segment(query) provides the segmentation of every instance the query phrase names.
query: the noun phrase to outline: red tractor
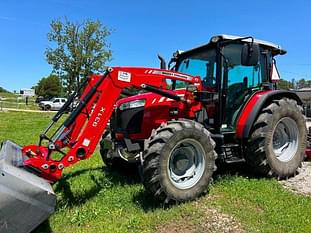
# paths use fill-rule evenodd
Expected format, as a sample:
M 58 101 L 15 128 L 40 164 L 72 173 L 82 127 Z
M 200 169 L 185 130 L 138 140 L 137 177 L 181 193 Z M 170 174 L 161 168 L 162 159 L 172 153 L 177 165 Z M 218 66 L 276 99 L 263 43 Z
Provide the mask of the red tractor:
M 191 93 L 190 98 L 199 102 L 199 106 L 190 106 L 182 102 L 164 95 L 156 88 L 145 86 L 148 92 L 121 99 L 117 103 L 110 122 L 110 138 L 108 133 L 104 134 L 101 144 L 101 154 L 106 164 L 113 165 L 121 160 L 131 163 L 141 163 L 143 170 L 143 181 L 146 189 L 161 199 L 182 201 L 194 199 L 206 190 L 215 167 L 215 160 L 230 163 L 245 161 L 253 171 L 262 175 L 274 176 L 282 179 L 295 175 L 305 156 L 306 126 L 302 113 L 301 101 L 294 92 L 275 90 L 279 79 L 274 57 L 287 53 L 278 46 L 268 42 L 256 40 L 249 37 L 245 38 L 222 35 L 212 37 L 209 43 L 200 47 L 183 52 L 177 51 L 170 62 L 169 69 L 186 74 L 200 77 L 201 84 L 192 84 L 182 80 L 166 81 L 165 89 L 176 96 L 184 97 Z M 161 69 L 167 68 L 162 59 Z M 149 73 L 158 73 L 159 71 L 150 69 Z
M 0 189 L 0 214 L 4 213 L 0 218 L 5 220 L 9 230 L 16 229 L 20 232 L 27 232 L 43 220 L 52 212 L 55 205 L 55 196 L 48 182 L 54 182 L 60 179 L 63 169 L 91 156 L 101 138 L 101 154 L 107 165 L 112 165 L 119 160 L 141 164 L 144 187 L 156 198 L 166 202 L 173 201 L 181 202 L 195 199 L 207 191 L 212 175 L 216 168 L 215 161 L 230 163 L 245 161 L 252 170 L 263 175 L 285 178 L 295 175 L 305 156 L 307 137 L 306 125 L 299 97 L 293 92 L 276 90 L 279 77 L 274 58 L 278 54 L 286 54 L 285 50 L 274 44 L 249 37 L 240 37 L 221 35 L 212 37 L 208 44 L 185 52 L 176 52 L 166 68 L 165 62 L 161 58 L 161 69 L 120 67 L 108 68 L 104 74 L 90 76 L 54 117 L 49 125 L 42 133 L 38 145 L 29 145 L 21 147 L 9 141 L 4 142 L 0 155 L 0 186 L 6 189 Z M 79 103 L 63 123 L 51 134 L 51 128 L 69 108 L 82 90 Z M 128 88 L 140 89 L 140 94 L 117 100 L 123 91 Z M 22 210 L 21 216 L 12 213 L 12 208 Z M 62 158 L 55 158 L 56 152 Z

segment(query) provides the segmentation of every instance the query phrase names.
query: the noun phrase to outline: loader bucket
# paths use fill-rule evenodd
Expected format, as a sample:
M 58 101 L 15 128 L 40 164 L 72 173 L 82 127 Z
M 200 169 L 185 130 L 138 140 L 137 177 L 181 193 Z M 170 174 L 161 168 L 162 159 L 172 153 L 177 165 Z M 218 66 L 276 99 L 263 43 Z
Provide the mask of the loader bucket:
M 0 233 L 15 233 L 13 232 L 23 233 L 30 232 L 34 229 L 41 223 L 48 218 L 50 214 L 54 212 L 56 201 L 56 197 L 50 184 L 45 180 L 28 171 L 22 166 L 23 162 L 23 157 L 21 151 L 21 147 L 10 141 L 5 141 L 2 146 L 0 153 Z

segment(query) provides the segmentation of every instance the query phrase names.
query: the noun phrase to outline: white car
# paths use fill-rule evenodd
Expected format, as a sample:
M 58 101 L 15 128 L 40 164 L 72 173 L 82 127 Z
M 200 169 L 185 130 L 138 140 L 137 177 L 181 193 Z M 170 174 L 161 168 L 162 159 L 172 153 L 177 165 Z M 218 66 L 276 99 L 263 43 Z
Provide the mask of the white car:
M 47 101 L 42 101 L 39 103 L 39 107 L 43 110 L 58 110 L 64 105 L 67 100 L 66 98 L 54 98 L 56 97 L 52 98 L 51 100 Z

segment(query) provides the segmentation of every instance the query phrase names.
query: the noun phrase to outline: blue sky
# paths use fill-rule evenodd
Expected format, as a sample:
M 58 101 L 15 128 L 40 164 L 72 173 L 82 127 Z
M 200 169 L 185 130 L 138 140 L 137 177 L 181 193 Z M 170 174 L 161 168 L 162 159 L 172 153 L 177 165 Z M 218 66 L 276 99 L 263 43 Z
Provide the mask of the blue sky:
M 86 19 L 98 19 L 114 31 L 109 39 L 113 53 L 113 60 L 107 65 L 118 66 L 137 66 L 158 67 L 157 53 L 161 54 L 168 60 L 173 52 L 178 49 L 185 50 L 206 43 L 212 35 L 218 34 L 249 35 L 279 44 L 288 51 L 287 55 L 278 57 L 278 65 L 281 76 L 286 79 L 299 78 L 311 79 L 311 61 L 310 57 L 311 49 L 311 1 L 284 1 L 270 1 L 266 0 L 256 1 L 236 1 L 178 0 L 159 0 L 155 1 L 147 0 L 128 1 L 114 0 L 109 1 L 91 0 L 26 0 L 0 0 L 0 86 L 12 91 L 22 88 L 29 88 L 37 83 L 40 78 L 49 75 L 52 69 L 45 60 L 44 51 L 50 45 L 47 39 L 47 34 L 50 29 L 49 23 L 54 19 L 62 19 L 66 17 L 72 21 L 82 21 Z

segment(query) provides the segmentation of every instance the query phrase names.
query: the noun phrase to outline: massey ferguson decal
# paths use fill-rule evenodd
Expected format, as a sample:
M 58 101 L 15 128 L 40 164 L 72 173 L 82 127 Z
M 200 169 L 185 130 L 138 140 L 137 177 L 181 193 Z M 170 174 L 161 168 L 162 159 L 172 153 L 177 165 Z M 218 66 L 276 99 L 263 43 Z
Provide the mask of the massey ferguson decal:
M 175 77 L 186 80 L 191 80 L 194 78 L 192 77 L 187 75 L 174 73 L 174 72 L 165 71 L 153 70 L 146 70 L 145 73 L 150 74 L 155 74 L 168 76 L 173 77 Z

